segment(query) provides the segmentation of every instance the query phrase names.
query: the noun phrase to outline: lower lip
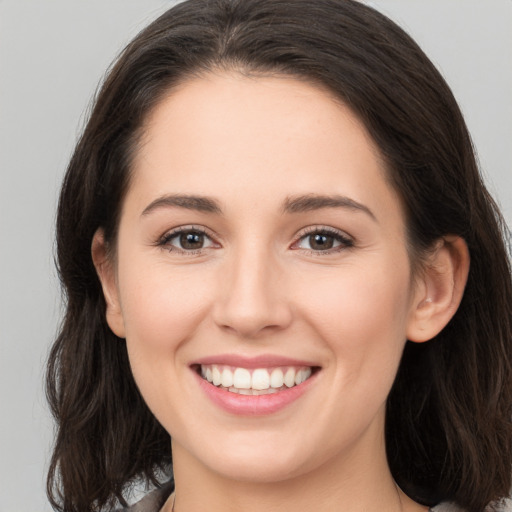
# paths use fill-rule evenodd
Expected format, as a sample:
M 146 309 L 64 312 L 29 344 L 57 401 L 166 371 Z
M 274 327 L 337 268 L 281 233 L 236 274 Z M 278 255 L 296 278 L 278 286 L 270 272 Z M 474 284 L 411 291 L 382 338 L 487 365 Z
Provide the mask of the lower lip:
M 246 416 L 250 416 L 269 415 L 277 412 L 299 399 L 311 386 L 316 378 L 318 372 L 314 373 L 312 376 L 302 383 L 291 388 L 276 393 L 260 395 L 243 395 L 231 392 L 215 386 L 194 372 L 201 388 L 212 402 L 226 411 L 232 414 Z

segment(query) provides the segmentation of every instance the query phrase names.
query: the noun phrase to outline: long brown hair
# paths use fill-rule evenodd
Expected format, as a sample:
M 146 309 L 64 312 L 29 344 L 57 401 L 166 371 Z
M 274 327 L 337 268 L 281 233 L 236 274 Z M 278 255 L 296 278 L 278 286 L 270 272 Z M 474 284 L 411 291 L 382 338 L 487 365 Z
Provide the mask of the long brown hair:
M 159 471 L 172 472 L 169 436 L 145 406 L 131 375 L 125 344 L 110 331 L 105 320 L 105 303 L 90 254 L 93 234 L 102 226 L 107 240 L 114 244 L 122 201 L 130 180 L 130 167 L 145 116 L 173 86 L 193 75 L 222 67 L 247 73 L 287 74 L 326 87 L 356 112 L 379 147 L 390 178 L 406 209 L 410 250 L 416 259 L 442 235 L 453 234 L 465 238 L 471 255 L 471 268 L 462 304 L 449 324 L 436 338 L 425 344 L 407 343 L 398 374 L 387 403 L 386 440 L 389 463 L 396 482 L 417 501 L 430 505 L 450 499 L 471 512 L 481 512 L 489 502 L 504 498 L 512 486 L 512 289 L 510 265 L 504 242 L 504 222 L 481 180 L 467 128 L 449 87 L 419 47 L 398 26 L 374 10 L 353 0 L 188 0 L 170 9 L 137 36 L 123 52 L 100 89 L 87 125 L 71 159 L 61 192 L 57 221 L 57 261 L 66 301 L 66 313 L 48 362 L 47 395 L 59 427 L 48 477 L 48 494 L 55 510 L 82 512 L 112 507 L 116 500 L 124 504 L 123 493 L 138 476 L 157 483 Z

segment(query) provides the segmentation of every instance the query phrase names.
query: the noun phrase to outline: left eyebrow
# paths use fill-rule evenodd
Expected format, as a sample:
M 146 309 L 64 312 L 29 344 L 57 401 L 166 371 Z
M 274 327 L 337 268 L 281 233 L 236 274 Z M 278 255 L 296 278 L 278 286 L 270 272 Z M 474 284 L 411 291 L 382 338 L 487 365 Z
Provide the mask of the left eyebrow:
M 285 200 L 283 207 L 283 213 L 300 213 L 329 208 L 343 208 L 362 212 L 366 214 L 373 220 L 377 222 L 377 220 L 373 212 L 365 205 L 345 196 L 335 195 L 325 195 L 310 194 L 294 197 L 290 197 Z
M 142 215 L 143 216 L 147 215 L 153 211 L 162 208 L 175 207 L 209 213 L 222 214 L 222 211 L 218 202 L 212 198 L 204 196 L 197 196 L 178 194 L 173 194 L 169 195 L 165 195 L 153 201 L 143 210 Z

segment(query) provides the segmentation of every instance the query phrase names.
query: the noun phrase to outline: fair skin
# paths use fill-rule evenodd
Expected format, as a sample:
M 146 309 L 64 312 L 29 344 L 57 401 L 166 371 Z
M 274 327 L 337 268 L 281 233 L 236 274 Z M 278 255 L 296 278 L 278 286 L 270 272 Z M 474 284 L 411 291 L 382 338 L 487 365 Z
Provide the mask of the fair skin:
M 413 275 L 406 243 L 405 220 L 399 198 L 389 184 L 377 149 L 355 114 L 319 88 L 293 79 L 278 77 L 251 78 L 224 72 L 193 79 L 168 94 L 147 119 L 143 140 L 134 162 L 132 181 L 123 204 L 115 255 L 109 258 L 101 229 L 95 235 L 92 252 L 107 302 L 107 320 L 112 330 L 126 342 L 134 377 L 150 409 L 172 437 L 177 512 L 280 511 L 426 511 L 396 487 L 387 464 L 384 442 L 385 401 L 395 377 L 406 338 L 420 343 L 438 334 L 454 313 L 462 295 L 469 261 L 465 244 L 455 236 L 439 241 L 421 275 Z M 283 384 L 270 396 L 265 388 L 261 396 L 240 395 L 201 378 L 201 371 L 262 370 L 265 375 L 305 370 L 305 381 L 289 389 Z M 171 511 L 172 498 L 162 510 Z

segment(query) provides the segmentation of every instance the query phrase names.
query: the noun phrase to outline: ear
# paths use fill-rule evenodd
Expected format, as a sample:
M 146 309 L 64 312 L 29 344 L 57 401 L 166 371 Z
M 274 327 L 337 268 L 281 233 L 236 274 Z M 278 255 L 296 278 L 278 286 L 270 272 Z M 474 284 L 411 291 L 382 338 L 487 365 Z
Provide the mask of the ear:
M 106 304 L 106 320 L 111 330 L 120 338 L 125 338 L 124 320 L 120 303 L 115 271 L 115 265 L 108 253 L 108 249 L 106 244 L 103 230 L 100 228 L 95 233 L 92 241 L 91 250 L 92 258 L 96 271 L 101 283 Z
M 436 336 L 449 322 L 457 310 L 462 299 L 469 271 L 470 261 L 469 251 L 465 242 L 462 238 L 455 236 L 445 236 L 436 243 L 433 250 L 416 281 L 416 286 L 413 303 L 408 325 L 407 338 L 414 342 L 425 342 Z

